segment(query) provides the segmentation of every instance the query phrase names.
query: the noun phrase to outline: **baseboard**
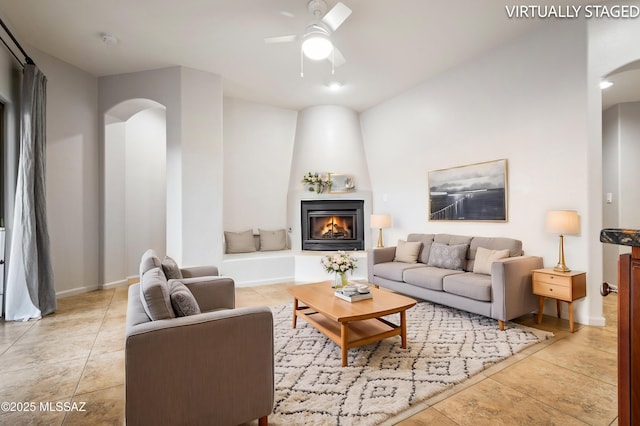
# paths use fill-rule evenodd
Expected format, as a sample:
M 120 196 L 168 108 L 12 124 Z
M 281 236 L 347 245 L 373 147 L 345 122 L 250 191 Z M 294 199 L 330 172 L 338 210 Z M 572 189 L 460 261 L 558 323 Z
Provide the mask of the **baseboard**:
M 107 283 L 103 284 L 102 287 L 103 290 L 109 289 L 122 286 L 128 285 L 128 279 L 123 279 L 125 280 L 120 280 Z
M 598 326 L 602 327 L 606 326 L 606 319 L 602 316 L 600 317 L 589 317 L 589 324 L 587 325 L 594 326 Z
M 293 282 L 296 278 L 292 275 L 290 276 L 280 277 L 276 278 L 272 278 L 263 280 L 243 281 L 241 282 L 235 281 L 235 287 L 239 288 L 240 287 L 250 287 L 264 285 L 275 284 L 287 282 Z
M 62 298 L 76 295 L 89 292 L 91 291 L 100 290 L 99 286 L 96 285 L 95 287 L 78 287 L 73 289 L 56 292 L 56 298 Z

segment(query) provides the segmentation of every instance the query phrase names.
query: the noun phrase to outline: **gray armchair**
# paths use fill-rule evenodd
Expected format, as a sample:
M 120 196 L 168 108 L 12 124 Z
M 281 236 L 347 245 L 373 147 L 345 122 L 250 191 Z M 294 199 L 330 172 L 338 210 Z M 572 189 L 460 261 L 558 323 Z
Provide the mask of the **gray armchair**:
M 163 311 L 164 307 L 172 308 L 170 302 L 148 294 L 150 288 L 161 288 L 169 285 L 156 264 L 160 262 L 155 254 L 146 252 L 141 263 L 141 283 L 130 286 L 126 326 L 125 362 L 126 380 L 126 423 L 130 425 L 151 424 L 197 424 L 237 425 L 258 418 L 261 425 L 266 425 L 268 416 L 272 412 L 274 401 L 273 319 L 271 311 L 266 307 L 240 308 L 234 310 L 234 282 L 229 278 L 201 274 L 211 274 L 213 270 L 206 267 L 183 269 L 183 279 L 179 279 L 191 292 L 203 313 L 181 317 L 171 317 L 171 313 Z M 152 320 L 147 312 L 151 308 L 152 316 L 157 317 L 159 312 L 169 317 Z

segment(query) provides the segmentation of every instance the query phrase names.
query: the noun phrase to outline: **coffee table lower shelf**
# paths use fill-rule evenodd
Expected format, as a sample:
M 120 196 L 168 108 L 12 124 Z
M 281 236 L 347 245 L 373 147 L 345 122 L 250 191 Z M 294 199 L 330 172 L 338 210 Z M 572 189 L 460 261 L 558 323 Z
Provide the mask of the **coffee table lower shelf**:
M 342 367 L 347 366 L 348 354 L 348 349 L 365 345 L 379 341 L 389 337 L 398 336 L 402 336 L 402 347 L 406 349 L 406 333 L 403 333 L 403 327 L 405 323 L 405 312 L 401 310 L 401 325 L 394 324 L 382 318 L 374 318 L 342 322 L 333 321 L 310 307 L 298 306 L 295 312 L 293 328 L 295 328 L 295 318 L 300 317 L 312 325 L 341 348 L 342 362 Z

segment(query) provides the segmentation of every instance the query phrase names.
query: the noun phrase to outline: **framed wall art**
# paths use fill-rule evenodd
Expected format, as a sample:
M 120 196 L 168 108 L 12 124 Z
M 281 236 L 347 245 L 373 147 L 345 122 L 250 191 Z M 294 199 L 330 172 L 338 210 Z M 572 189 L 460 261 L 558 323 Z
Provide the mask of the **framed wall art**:
M 429 221 L 484 221 L 507 222 L 507 159 L 501 159 L 493 161 L 473 164 L 428 172 L 429 200 Z
M 355 190 L 355 186 L 354 179 L 352 175 L 343 174 L 329 173 L 329 179 L 330 183 L 329 188 L 329 193 L 346 193 Z

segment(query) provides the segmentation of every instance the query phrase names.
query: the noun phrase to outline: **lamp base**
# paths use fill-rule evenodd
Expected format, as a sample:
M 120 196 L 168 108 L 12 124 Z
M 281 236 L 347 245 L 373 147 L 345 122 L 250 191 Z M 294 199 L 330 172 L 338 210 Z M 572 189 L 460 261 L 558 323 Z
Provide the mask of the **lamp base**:
M 382 234 L 382 228 L 379 228 L 379 233 L 378 237 L 377 248 L 381 248 L 383 247 Z
M 557 264 L 553 269 L 554 271 L 561 272 L 569 272 L 572 270 L 563 264 Z

